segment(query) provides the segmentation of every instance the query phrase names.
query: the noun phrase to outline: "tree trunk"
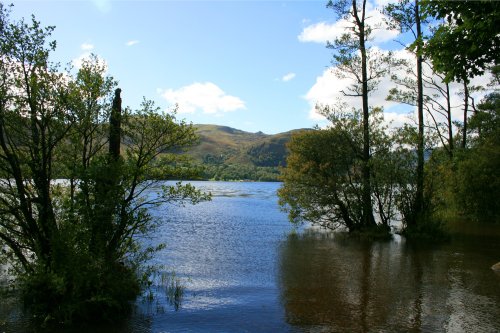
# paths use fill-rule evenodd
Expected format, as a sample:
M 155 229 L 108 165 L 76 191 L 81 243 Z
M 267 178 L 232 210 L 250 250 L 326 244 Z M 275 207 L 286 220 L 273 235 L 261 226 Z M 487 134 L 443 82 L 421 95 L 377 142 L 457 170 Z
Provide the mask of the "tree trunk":
M 364 227 L 374 226 L 376 224 L 374 218 L 371 197 L 371 186 L 370 155 L 370 143 L 369 120 L 368 87 L 367 60 L 365 40 L 365 16 L 366 0 L 363 1 L 362 16 L 360 19 L 357 10 L 356 0 L 352 1 L 353 12 L 359 31 L 359 49 L 361 54 L 362 70 L 362 101 L 363 123 L 363 162 L 362 173 L 363 179 L 362 183 L 363 188 L 362 192 L 363 210 L 363 223 Z
M 118 160 L 120 153 L 121 129 L 121 103 L 122 101 L 120 95 L 121 91 L 120 87 L 115 90 L 115 96 L 113 100 L 112 111 L 110 117 L 110 123 L 109 146 L 109 152 L 110 156 L 114 161 Z
M 468 118 L 467 120 L 468 112 L 468 102 L 469 98 L 468 81 L 465 77 L 463 81 L 464 91 L 464 108 L 463 123 L 462 144 L 462 148 L 465 149 L 467 144 L 467 126 Z
M 109 134 L 109 153 L 107 162 L 102 167 L 102 171 L 97 175 L 96 186 L 96 209 L 94 209 L 95 218 L 93 222 L 91 237 L 91 250 L 97 255 L 103 255 L 107 260 L 110 256 L 109 247 L 113 233 L 113 224 L 118 202 L 118 198 L 120 194 L 118 190 L 119 179 L 118 179 L 120 164 L 121 120 L 121 96 L 120 98 L 121 89 L 116 89 L 109 121 L 110 125 Z
M 418 217 L 424 211 L 424 196 L 423 192 L 424 184 L 424 140 L 423 97 L 422 63 L 423 62 L 421 50 L 422 40 L 421 25 L 419 11 L 418 0 L 415 0 L 415 19 L 417 34 L 417 47 L 416 51 L 417 55 L 417 104 L 418 124 L 417 159 L 417 171 L 415 207 L 415 217 Z M 412 223 L 416 223 L 416 219 L 413 219 Z
M 452 124 L 453 126 L 451 115 L 451 105 L 450 96 L 449 83 L 446 83 L 447 104 L 447 119 L 448 131 L 449 151 L 449 155 L 451 160 L 453 158 L 454 148 L 453 129 Z

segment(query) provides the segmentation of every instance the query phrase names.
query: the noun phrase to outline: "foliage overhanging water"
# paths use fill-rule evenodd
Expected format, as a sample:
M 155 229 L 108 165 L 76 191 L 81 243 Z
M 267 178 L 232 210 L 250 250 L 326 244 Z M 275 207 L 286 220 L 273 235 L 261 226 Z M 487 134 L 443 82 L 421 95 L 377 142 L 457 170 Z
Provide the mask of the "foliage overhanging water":
M 322 332 L 412 331 L 435 332 L 494 332 L 500 330 L 500 276 L 489 267 L 500 260 L 500 240 L 498 236 L 474 236 L 454 237 L 450 243 L 439 245 L 412 245 L 397 237 L 391 242 L 370 242 L 353 239 L 311 228 L 300 229 L 295 231 L 277 205 L 276 191 L 279 183 L 240 183 L 198 182 L 196 186 L 213 193 L 213 201 L 185 207 L 163 207 L 153 211 L 154 216 L 164 222 L 152 242 L 166 242 L 167 247 L 155 257 L 155 263 L 165 266 L 165 273 L 173 271 L 184 287 L 182 302 L 177 312 L 158 287 L 154 302 L 138 300 L 135 314 L 121 325 L 92 328 L 97 332 Z M 32 331 L 11 298 L 0 302 L 0 332 Z M 69 331 L 79 332 L 87 330 L 83 328 Z

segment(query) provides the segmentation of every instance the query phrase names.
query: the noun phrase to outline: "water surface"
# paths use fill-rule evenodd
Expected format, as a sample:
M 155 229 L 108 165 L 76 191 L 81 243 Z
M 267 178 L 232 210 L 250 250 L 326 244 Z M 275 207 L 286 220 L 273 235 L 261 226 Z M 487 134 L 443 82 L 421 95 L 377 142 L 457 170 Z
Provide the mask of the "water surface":
M 155 243 L 165 242 L 168 247 L 156 256 L 155 263 L 165 266 L 165 273 L 174 270 L 186 289 L 180 308 L 176 311 L 159 290 L 153 303 L 138 300 L 135 314 L 121 325 L 92 328 L 95 332 L 458 332 L 500 332 L 500 276 L 489 267 L 500 260 L 500 237 L 480 235 L 455 236 L 451 242 L 444 244 L 410 244 L 398 237 L 388 242 L 367 242 L 308 227 L 295 230 L 277 204 L 276 192 L 280 183 L 249 183 L 195 182 L 196 186 L 213 193 L 213 201 L 185 207 L 166 206 L 153 210 L 152 214 L 163 223 L 151 241 Z M 0 308 L 0 332 L 15 332 L 30 331 L 19 310 L 4 301 Z M 85 328 L 71 332 L 89 331 Z

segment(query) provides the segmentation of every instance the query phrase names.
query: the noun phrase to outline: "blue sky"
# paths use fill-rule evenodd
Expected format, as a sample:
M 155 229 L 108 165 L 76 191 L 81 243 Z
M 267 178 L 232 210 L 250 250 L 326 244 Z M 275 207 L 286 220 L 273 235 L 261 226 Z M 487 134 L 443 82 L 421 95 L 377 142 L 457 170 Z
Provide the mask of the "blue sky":
M 321 121 L 313 111 L 316 102 L 332 102 L 347 83 L 333 76 L 330 66 L 331 52 L 325 46 L 326 40 L 331 40 L 344 29 L 330 9 L 325 8 L 326 1 L 130 1 L 95 0 L 91 1 L 37 1 L 15 0 L 12 17 L 27 17 L 33 14 L 45 25 L 57 26 L 53 36 L 58 46 L 52 60 L 78 65 L 78 60 L 92 52 L 106 61 L 109 74 L 119 81 L 124 104 L 136 109 L 144 96 L 155 101 L 164 110 L 178 102 L 180 109 L 177 117 L 195 123 L 207 123 L 225 125 L 252 132 L 262 131 L 271 134 L 298 128 L 311 127 Z M 394 120 L 400 120 L 407 113 L 383 100 L 390 81 L 383 81 L 383 87 L 374 95 L 373 102 L 384 106 Z M 395 49 L 397 44 L 393 42 L 397 34 L 383 30 L 377 32 L 373 45 L 382 49 Z M 385 1 L 372 0 L 372 23 L 379 23 L 382 16 L 374 8 Z

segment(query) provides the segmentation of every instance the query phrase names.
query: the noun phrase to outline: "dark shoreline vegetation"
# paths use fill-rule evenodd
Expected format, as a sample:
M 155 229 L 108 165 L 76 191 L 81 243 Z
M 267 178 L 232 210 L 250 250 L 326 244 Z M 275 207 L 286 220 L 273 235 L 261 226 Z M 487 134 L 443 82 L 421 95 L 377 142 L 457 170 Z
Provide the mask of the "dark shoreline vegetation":
M 133 301 L 150 285 L 157 267 L 146 263 L 155 252 L 162 249 L 163 245 L 149 246 L 140 240 L 152 235 L 160 223 L 150 215 L 149 209 L 165 203 L 193 204 L 210 199 L 210 195 L 201 192 L 190 185 L 178 183 L 162 186 L 151 180 L 165 177 L 186 178 L 196 170 L 184 167 L 186 158 L 179 153 L 197 141 L 193 126 L 175 118 L 175 111 L 166 114 L 145 98 L 139 110 L 122 109 L 121 91 L 112 77 L 106 75 L 106 66 L 94 55 L 85 60 L 78 70 L 64 73 L 59 65 L 50 62 L 49 55 L 55 48 L 55 41 L 49 41 L 54 27 L 43 28 L 37 20 L 12 22 L 9 17 L 9 9 L 0 4 L 0 74 L 0 235 L 2 251 L 2 263 L 8 263 L 13 287 L 18 290 L 25 309 L 36 324 L 49 327 L 85 322 L 112 321 L 128 316 Z M 66 179 L 68 184 L 64 185 L 53 181 L 58 177 Z M 156 195 L 147 195 L 152 190 Z
M 330 1 L 327 6 L 352 23 L 352 30 L 328 45 L 334 51 L 332 63 L 339 71 L 339 77 L 353 76 L 355 84 L 344 93 L 362 98 L 362 108 L 358 110 L 342 102 L 332 105 L 318 105 L 317 110 L 331 122 L 326 129 L 298 130 L 273 136 L 208 125 L 195 126 L 176 119 L 176 109 L 164 114 L 152 101 L 145 99 L 138 110 L 122 109 L 121 90 L 95 54 L 83 61 L 81 68 L 65 71 L 49 59 L 57 44 L 51 38 L 54 27 L 43 27 L 36 19 L 11 21 L 9 8 L 0 3 L 0 229 L 1 263 L 10 265 L 11 283 L 36 324 L 47 328 L 92 321 L 114 322 L 128 316 L 133 301 L 147 289 L 159 268 L 146 263 L 162 246 L 145 246 L 139 241 L 152 235 L 160 223 L 151 216 L 149 209 L 168 203 L 196 204 L 212 198 L 188 183 L 164 184 L 165 179 L 193 179 L 283 181 L 279 192 L 280 204 L 293 223 L 311 223 L 330 229 L 345 229 L 354 237 L 373 239 L 391 238 L 391 222 L 402 221 L 401 234 L 413 241 L 442 241 L 448 238 L 444 225 L 465 218 L 470 225 L 485 223 L 500 224 L 500 115 L 498 50 L 500 6 L 497 2 L 403 1 L 385 8 L 391 28 L 413 33 L 415 39 L 410 49 L 415 56 L 415 63 L 379 53 L 367 44 L 371 30 L 365 22 L 365 2 Z M 390 129 L 384 124 L 383 110 L 369 103 L 378 80 L 389 75 L 396 84 L 388 99 L 417 107 L 417 125 Z M 451 82 L 463 83 L 463 121 L 452 121 L 449 88 Z M 481 88 L 469 86 L 471 78 L 489 72 L 492 78 L 483 101 L 473 101 L 470 92 Z M 442 22 L 432 35 L 424 36 L 420 26 L 432 19 Z M 430 80 L 422 74 L 422 66 L 428 66 L 441 81 Z M 406 70 L 407 78 L 396 77 L 395 68 Z M 68 179 L 68 185 L 53 183 L 57 178 Z
M 350 77 L 354 83 L 342 92 L 347 96 L 358 96 L 362 101 L 362 109 L 357 109 L 340 101 L 334 105 L 317 105 L 317 111 L 331 122 L 327 128 L 295 135 L 288 146 L 290 153 L 282 177 L 285 185 L 279 190 L 280 204 L 288 211 L 290 220 L 297 223 L 306 221 L 331 229 L 343 228 L 353 233 L 367 233 L 375 237 L 389 237 L 391 220 L 400 219 L 402 224 L 401 234 L 408 238 L 433 241 L 447 238 L 443 225 L 445 221 L 464 217 L 474 221 L 500 222 L 499 176 L 500 156 L 500 104 L 498 90 L 500 84 L 498 50 L 500 39 L 498 31 L 500 5 L 493 1 L 469 2 L 439 1 L 402 1 L 387 5 L 384 10 L 389 28 L 407 33 L 414 38 L 407 50 L 414 56 L 413 60 L 398 59 L 391 53 L 384 54 L 368 44 L 372 28 L 366 22 L 366 1 L 329 1 L 327 5 L 340 17 L 349 22 L 352 29 L 326 45 L 334 51 L 332 62 L 339 78 Z M 385 99 L 416 107 L 417 113 L 416 126 L 406 125 L 393 129 L 384 124 L 383 110 L 370 104 L 370 96 L 376 93 L 377 82 L 389 76 L 396 85 Z M 450 84 L 456 82 L 463 85 L 463 122 L 452 120 Z M 487 87 L 472 87 L 471 79 L 486 72 L 491 73 L 491 80 Z M 479 102 L 475 102 L 470 93 L 479 90 L 490 92 Z M 427 35 L 423 31 L 423 26 L 430 23 L 439 23 L 438 27 Z

